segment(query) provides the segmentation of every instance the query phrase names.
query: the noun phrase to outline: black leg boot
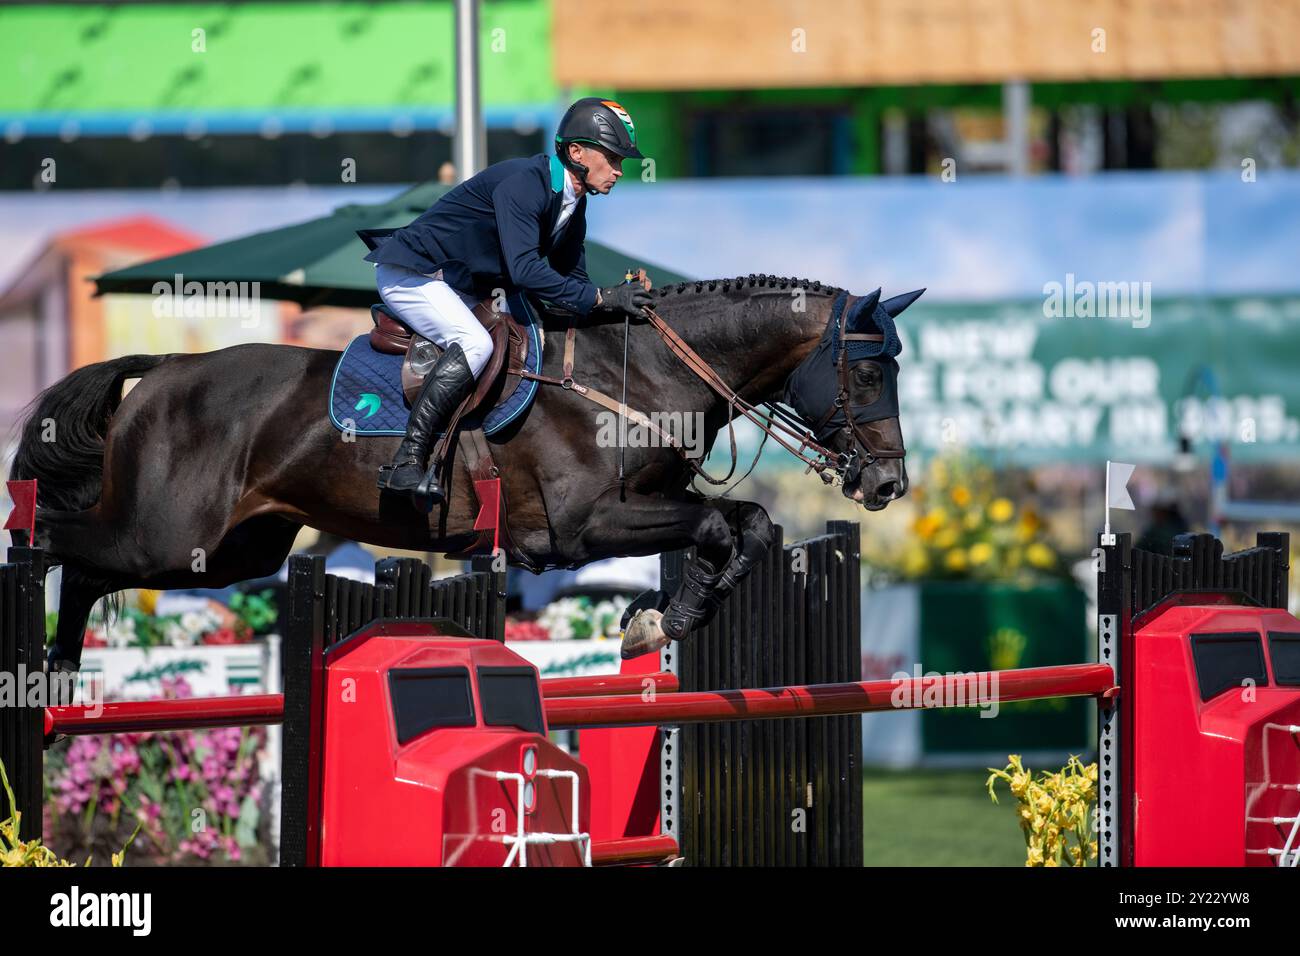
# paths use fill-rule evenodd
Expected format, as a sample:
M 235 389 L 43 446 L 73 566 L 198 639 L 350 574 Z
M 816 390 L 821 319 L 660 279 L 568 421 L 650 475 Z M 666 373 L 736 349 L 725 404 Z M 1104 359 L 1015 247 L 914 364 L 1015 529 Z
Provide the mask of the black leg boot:
M 391 465 L 381 468 L 378 485 L 381 490 L 410 494 L 417 509 L 428 513 L 435 501 L 421 492 L 432 438 L 443 427 L 462 400 L 473 391 L 475 380 L 459 345 L 453 343 L 440 356 L 428 374 L 409 418 L 405 436 L 398 448 Z
M 674 640 L 680 640 L 701 621 L 711 618 L 716 611 L 719 601 L 714 591 L 722 579 L 726 567 L 730 562 L 730 557 L 723 564 L 723 570 L 715 570 L 707 560 L 698 557 L 685 567 L 681 586 L 664 613 L 660 625 L 663 633 Z

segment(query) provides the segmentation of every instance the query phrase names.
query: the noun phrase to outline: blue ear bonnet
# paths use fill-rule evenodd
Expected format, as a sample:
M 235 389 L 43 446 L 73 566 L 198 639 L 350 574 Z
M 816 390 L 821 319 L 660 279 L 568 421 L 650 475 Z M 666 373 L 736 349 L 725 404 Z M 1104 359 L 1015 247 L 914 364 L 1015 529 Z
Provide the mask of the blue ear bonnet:
M 866 359 L 894 358 L 901 353 L 901 342 L 897 334 L 893 315 L 880 300 L 880 289 L 855 301 L 844 318 L 845 331 L 851 333 L 870 333 L 883 335 L 883 341 L 851 341 L 846 344 L 848 358 L 851 362 Z M 828 326 L 832 336 L 832 359 L 838 360 L 841 349 L 846 345 L 840 341 L 839 315 L 848 296 L 843 293 L 834 305 L 831 321 Z M 895 310 L 895 314 L 902 311 L 903 306 Z
M 848 363 L 870 359 L 881 364 L 884 378 L 881 394 L 870 405 L 850 405 L 847 411 L 857 425 L 898 416 L 897 362 L 894 357 L 901 353 L 901 344 L 893 319 L 922 294 L 922 290 L 894 297 L 882 303 L 879 289 L 855 302 L 844 315 L 849 293 L 841 292 L 834 301 L 826 330 L 815 349 L 787 379 L 783 393 L 783 402 L 796 410 L 806 422 L 824 421 L 815 437 L 819 442 L 847 424 L 846 409 L 840 405 L 841 384 L 837 371 L 841 350 L 845 349 Z M 883 336 L 881 341 L 841 340 L 841 318 L 844 325 L 844 334 L 869 334 Z

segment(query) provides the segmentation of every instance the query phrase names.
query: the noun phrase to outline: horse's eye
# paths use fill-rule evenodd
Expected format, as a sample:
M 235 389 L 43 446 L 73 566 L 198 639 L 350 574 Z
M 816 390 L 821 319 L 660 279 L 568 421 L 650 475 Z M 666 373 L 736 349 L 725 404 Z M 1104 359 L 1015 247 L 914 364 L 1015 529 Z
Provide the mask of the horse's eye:
M 858 383 L 862 385 L 870 385 L 875 379 L 875 369 L 871 366 L 865 365 L 858 367 L 855 371 L 855 378 Z

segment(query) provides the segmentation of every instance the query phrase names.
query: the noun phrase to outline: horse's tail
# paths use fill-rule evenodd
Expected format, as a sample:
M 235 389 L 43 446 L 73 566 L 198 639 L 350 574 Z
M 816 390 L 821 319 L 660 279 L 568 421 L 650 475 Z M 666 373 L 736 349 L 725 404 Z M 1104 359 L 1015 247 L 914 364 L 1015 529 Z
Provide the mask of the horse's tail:
M 9 476 L 15 480 L 37 479 L 38 506 L 67 513 L 86 509 L 98 502 L 102 488 L 104 449 L 108 423 L 121 401 L 122 381 L 145 374 L 167 360 L 169 355 L 131 355 L 82 367 L 40 393 L 27 407 L 20 440 Z

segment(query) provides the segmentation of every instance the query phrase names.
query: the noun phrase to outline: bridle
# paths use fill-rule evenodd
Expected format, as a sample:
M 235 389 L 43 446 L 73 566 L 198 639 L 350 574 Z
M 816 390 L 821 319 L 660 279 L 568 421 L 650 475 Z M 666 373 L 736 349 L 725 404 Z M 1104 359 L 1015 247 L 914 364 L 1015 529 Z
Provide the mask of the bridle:
M 737 465 L 737 451 L 734 432 L 734 421 L 738 413 L 750 420 L 764 435 L 755 457 L 755 463 L 769 437 L 805 464 L 828 484 L 838 483 L 860 470 L 861 466 L 855 468 L 856 448 L 850 447 L 850 452 L 838 453 L 818 442 L 804 422 L 781 409 L 774 402 L 763 402 L 760 406 L 745 399 L 729 386 L 707 362 L 695 352 L 653 308 L 647 307 L 645 311 L 649 321 L 672 352 L 700 379 L 726 400 L 729 409 L 728 426 L 732 463 L 727 475 L 720 478 L 712 477 L 693 461 L 689 462 L 697 473 L 711 484 L 720 485 L 729 480 Z M 822 423 L 833 416 L 837 408 L 832 405 Z M 755 467 L 753 462 L 745 475 Z
M 866 455 L 849 478 L 856 478 L 856 473 L 882 459 L 903 459 L 907 453 L 905 447 L 891 448 L 878 448 L 861 426 L 863 422 L 851 413 L 849 401 L 851 395 L 850 382 L 851 368 L 848 343 L 856 342 L 885 343 L 886 336 L 882 333 L 847 332 L 844 326 L 849 310 L 846 303 L 837 302 L 832 313 L 836 339 L 841 345 L 835 364 L 839 389 L 833 404 L 811 427 L 812 434 L 820 438 L 837 414 L 842 414 L 843 422 L 835 432 L 845 435 L 852 457 L 857 458 L 859 446 L 866 451 Z
M 572 391 L 654 432 L 664 444 L 674 448 L 695 473 L 713 486 L 725 484 L 735 472 L 738 461 L 734 422 L 738 414 L 749 420 L 764 434 L 753 460 L 741 481 L 753 470 L 769 437 L 804 464 L 830 486 L 854 482 L 863 469 L 882 459 L 902 459 L 906 449 L 878 448 L 849 411 L 851 365 L 848 361 L 847 342 L 884 342 L 881 333 L 853 333 L 845 331 L 848 293 L 841 291 L 834 303 L 828 327 L 844 344 L 837 359 L 838 393 L 833 403 L 813 426 L 770 401 L 754 404 L 737 393 L 651 306 L 643 308 L 646 318 L 673 354 L 727 403 L 731 467 L 721 479 L 710 475 L 673 437 L 657 427 L 647 415 L 589 386 L 576 382 L 573 376 L 576 339 L 576 316 L 566 331 L 562 378 L 523 371 L 524 377 Z M 823 432 L 839 412 L 845 421 L 830 433 L 847 436 L 848 452 L 836 452 L 824 443 Z M 859 446 L 867 451 L 865 458 L 858 454 Z

